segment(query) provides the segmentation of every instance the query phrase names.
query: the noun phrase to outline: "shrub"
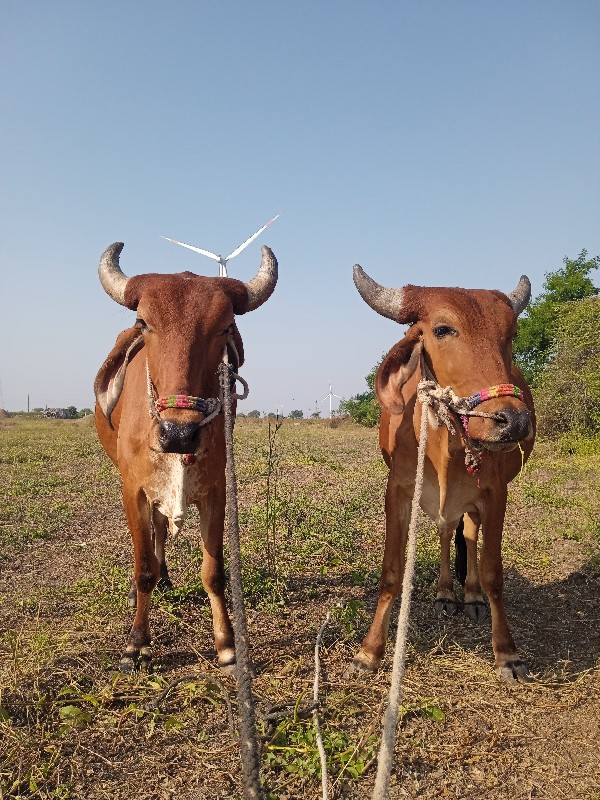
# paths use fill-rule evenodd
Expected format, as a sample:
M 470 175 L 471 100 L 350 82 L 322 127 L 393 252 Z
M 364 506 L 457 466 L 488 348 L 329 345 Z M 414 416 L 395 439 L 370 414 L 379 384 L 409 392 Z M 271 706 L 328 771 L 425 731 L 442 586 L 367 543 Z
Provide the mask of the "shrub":
M 580 301 L 562 304 L 557 308 L 556 336 L 551 359 L 539 378 L 536 399 L 540 432 L 550 436 L 556 436 L 572 430 L 585 437 L 600 433 L 600 344 L 598 332 L 600 328 L 600 299 L 590 298 Z

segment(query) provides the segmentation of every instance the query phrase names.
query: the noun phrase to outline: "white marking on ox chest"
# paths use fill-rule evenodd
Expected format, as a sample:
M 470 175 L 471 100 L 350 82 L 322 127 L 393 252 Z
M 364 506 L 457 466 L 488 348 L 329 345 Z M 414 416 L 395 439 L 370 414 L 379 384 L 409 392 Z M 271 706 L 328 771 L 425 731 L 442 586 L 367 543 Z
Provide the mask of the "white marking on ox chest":
M 170 534 L 178 533 L 181 529 L 186 518 L 189 504 L 198 500 L 203 493 L 199 465 L 185 465 L 182 460 L 182 456 L 178 454 L 165 453 L 154 455 L 152 459 L 153 464 L 152 477 L 144 489 L 149 503 L 157 508 L 169 521 Z

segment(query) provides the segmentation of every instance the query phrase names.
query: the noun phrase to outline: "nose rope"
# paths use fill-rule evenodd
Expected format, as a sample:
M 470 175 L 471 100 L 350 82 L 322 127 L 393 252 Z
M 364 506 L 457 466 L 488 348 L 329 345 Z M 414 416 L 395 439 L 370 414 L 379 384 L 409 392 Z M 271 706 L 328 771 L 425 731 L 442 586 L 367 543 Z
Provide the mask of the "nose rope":
M 497 413 L 489 413 L 472 410 L 487 400 L 505 396 L 515 397 L 524 403 L 523 392 L 518 386 L 511 384 L 501 384 L 484 389 L 468 397 L 458 397 L 450 387 L 442 387 L 438 384 L 423 358 L 421 364 L 421 371 L 424 378 L 418 383 L 417 394 L 419 401 L 423 404 L 425 399 L 428 398 L 430 408 L 437 428 L 443 423 L 451 434 L 456 434 L 456 429 L 450 412 L 457 414 L 461 420 L 465 441 L 465 464 L 467 472 L 471 474 L 479 474 L 485 455 L 485 450 L 475 445 L 468 432 L 469 417 L 477 417 L 491 419 L 495 421 L 502 421 L 502 417 Z

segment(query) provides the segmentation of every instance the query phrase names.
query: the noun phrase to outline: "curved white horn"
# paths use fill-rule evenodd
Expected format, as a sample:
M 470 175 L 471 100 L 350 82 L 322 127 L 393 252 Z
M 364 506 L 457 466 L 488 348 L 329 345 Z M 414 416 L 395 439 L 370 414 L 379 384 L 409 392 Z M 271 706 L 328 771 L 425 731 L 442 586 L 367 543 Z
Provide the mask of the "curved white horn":
M 119 257 L 125 243 L 120 242 L 116 242 L 109 246 L 104 252 L 101 257 L 98 269 L 99 278 L 103 288 L 110 297 L 121 305 L 125 305 L 124 297 L 127 284 L 129 279 L 121 270 L 119 264 Z
M 531 284 L 527 276 L 522 275 L 516 288 L 512 292 L 507 295 L 517 316 L 519 316 L 524 310 L 528 304 L 531 296 Z
M 278 276 L 278 263 L 276 257 L 268 246 L 262 246 L 261 250 L 262 254 L 262 260 L 258 271 L 255 277 L 245 284 L 248 294 L 248 304 L 246 310 L 250 311 L 254 310 L 264 303 L 271 295 L 277 282 Z
M 367 275 L 359 264 L 356 264 L 353 269 L 353 277 L 356 288 L 365 302 L 374 310 L 379 314 L 395 321 L 401 321 L 403 312 L 404 294 L 403 289 L 393 289 L 382 286 L 376 282 Z

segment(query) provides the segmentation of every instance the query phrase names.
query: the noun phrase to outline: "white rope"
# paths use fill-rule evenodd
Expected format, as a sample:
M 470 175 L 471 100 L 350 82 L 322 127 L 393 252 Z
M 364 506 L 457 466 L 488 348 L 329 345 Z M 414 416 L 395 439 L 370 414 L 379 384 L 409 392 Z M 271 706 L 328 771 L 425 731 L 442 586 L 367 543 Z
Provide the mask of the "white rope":
M 315 674 L 313 688 L 313 721 L 321 766 L 321 772 L 322 794 L 323 800 L 328 800 L 329 795 L 328 790 L 328 778 L 326 756 L 321 734 L 318 712 L 319 696 L 320 662 L 320 657 L 319 652 L 323 634 L 330 620 L 331 612 L 328 612 L 324 622 L 318 633 L 315 646 Z
M 378 768 L 372 800 L 387 800 L 392 764 L 406 654 L 411 598 L 414 577 L 416 554 L 416 531 L 423 483 L 430 400 L 429 394 L 425 391 L 418 395 L 422 404 L 420 433 L 415 488 L 412 503 L 408 537 L 408 543 L 404 573 L 391 680 L 387 706 L 384 717 L 381 743 L 378 756 Z

